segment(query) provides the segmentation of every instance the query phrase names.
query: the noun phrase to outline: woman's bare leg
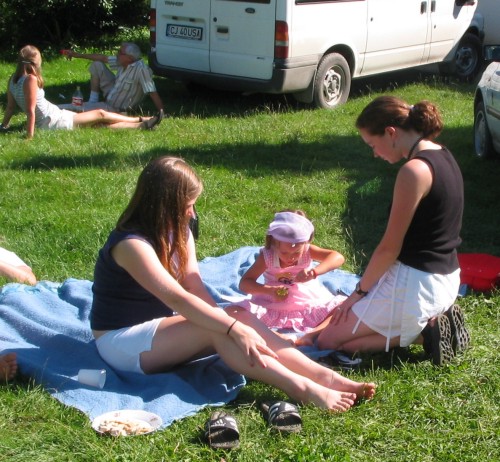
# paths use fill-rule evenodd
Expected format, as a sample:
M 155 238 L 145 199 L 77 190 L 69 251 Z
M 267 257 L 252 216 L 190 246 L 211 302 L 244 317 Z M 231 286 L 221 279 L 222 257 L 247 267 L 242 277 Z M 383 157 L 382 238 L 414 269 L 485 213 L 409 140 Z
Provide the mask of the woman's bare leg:
M 96 109 L 94 110 L 75 114 L 74 121 L 75 126 L 89 126 L 101 124 L 109 127 L 110 128 L 140 128 L 143 122 L 150 119 L 152 117 L 131 117 L 122 115 L 122 114 L 106 111 L 102 109 Z
M 283 362 L 281 357 L 277 360 L 266 355 L 266 368 L 259 365 L 250 365 L 246 357 L 234 342 L 231 337 L 224 334 L 218 334 L 199 327 L 179 317 L 174 321 L 169 317 L 161 323 L 156 332 L 151 351 L 142 353 L 141 358 L 141 366 L 146 373 L 152 373 L 167 370 L 174 366 L 211 353 L 217 352 L 230 368 L 248 377 L 276 387 L 288 394 L 292 399 L 305 403 L 312 403 L 322 408 L 340 412 L 348 410 L 359 396 L 372 397 L 373 393 L 364 389 L 364 385 L 340 377 L 334 372 L 311 361 L 311 369 L 325 369 L 320 373 L 309 371 L 311 376 L 318 377 L 317 381 L 288 368 Z M 287 341 L 281 340 L 287 344 L 289 349 L 297 352 Z M 304 364 L 301 368 L 308 369 Z M 186 342 L 187 337 L 190 341 Z
M 306 356 L 296 348 L 290 344 L 288 340 L 284 339 L 268 329 L 265 325 L 252 314 L 245 310 L 237 307 L 230 307 L 225 309 L 228 314 L 253 328 L 263 337 L 267 344 L 273 351 L 277 353 L 279 362 L 295 373 L 308 378 L 321 385 L 334 390 L 355 393 L 358 398 L 372 398 L 375 393 L 376 384 L 370 383 L 356 382 L 345 377 L 330 369 L 320 365 Z

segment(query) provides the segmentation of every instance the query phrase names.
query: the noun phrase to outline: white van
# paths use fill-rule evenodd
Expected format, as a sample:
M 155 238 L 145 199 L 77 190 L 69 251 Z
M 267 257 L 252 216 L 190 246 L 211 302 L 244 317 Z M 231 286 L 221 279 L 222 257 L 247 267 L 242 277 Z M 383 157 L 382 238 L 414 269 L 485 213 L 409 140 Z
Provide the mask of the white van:
M 482 43 L 485 50 L 485 56 L 487 59 L 491 59 L 491 51 L 487 52 L 489 48 L 500 48 L 500 0 L 480 0 L 475 15 L 477 22 L 483 21 L 483 32 Z
M 351 79 L 426 64 L 454 60 L 460 39 L 471 23 L 477 1 L 470 0 L 151 0 L 151 14 L 150 19 L 151 45 L 149 63 L 155 74 L 178 80 L 194 82 L 215 88 L 248 92 L 279 93 L 292 93 L 297 100 L 325 108 L 332 108 L 347 101 L 351 83 Z

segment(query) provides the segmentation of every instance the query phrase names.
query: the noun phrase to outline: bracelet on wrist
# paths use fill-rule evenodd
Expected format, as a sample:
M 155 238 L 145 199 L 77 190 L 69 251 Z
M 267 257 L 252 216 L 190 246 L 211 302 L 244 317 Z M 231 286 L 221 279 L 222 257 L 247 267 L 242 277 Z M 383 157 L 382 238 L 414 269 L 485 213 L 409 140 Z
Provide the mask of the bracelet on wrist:
M 367 295 L 368 295 L 369 292 L 361 289 L 360 282 L 358 281 L 355 287 L 354 293 L 355 292 L 357 294 L 362 296 L 363 297 Z
M 229 335 L 230 332 L 237 321 L 238 320 L 234 320 L 229 327 L 226 333 L 226 335 Z

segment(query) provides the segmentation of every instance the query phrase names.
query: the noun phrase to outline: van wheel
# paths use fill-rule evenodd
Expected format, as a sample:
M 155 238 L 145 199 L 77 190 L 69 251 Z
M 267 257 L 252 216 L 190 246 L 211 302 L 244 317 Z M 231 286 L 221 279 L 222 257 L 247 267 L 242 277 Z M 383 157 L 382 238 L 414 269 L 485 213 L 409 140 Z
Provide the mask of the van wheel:
M 347 62 L 343 56 L 337 53 L 331 53 L 323 57 L 318 66 L 314 82 L 313 99 L 314 103 L 317 107 L 331 109 L 346 102 L 350 91 L 351 81 L 351 76 L 350 69 Z
M 477 74 L 482 62 L 482 52 L 481 43 L 478 37 L 471 33 L 466 33 L 460 41 L 456 52 L 454 61 L 455 75 L 461 80 L 467 82 L 471 81 Z

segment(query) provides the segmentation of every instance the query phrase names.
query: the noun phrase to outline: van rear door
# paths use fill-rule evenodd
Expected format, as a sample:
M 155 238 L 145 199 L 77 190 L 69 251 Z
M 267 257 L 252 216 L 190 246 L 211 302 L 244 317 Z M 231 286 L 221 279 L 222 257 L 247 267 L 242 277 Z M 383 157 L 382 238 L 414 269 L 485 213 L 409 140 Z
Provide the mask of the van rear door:
M 276 5 L 276 0 L 211 0 L 210 61 L 210 69 L 212 73 L 260 79 L 271 79 L 273 70 Z
M 209 54 L 210 0 L 171 1 L 165 0 L 164 5 L 156 9 L 157 14 L 156 21 L 156 53 L 158 62 L 168 66 L 206 72 L 210 72 Z

